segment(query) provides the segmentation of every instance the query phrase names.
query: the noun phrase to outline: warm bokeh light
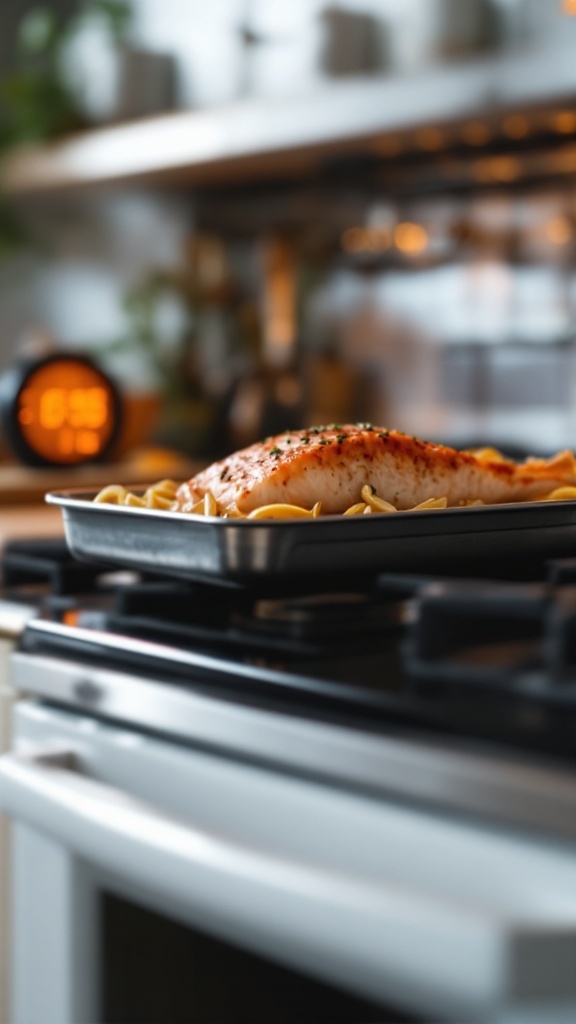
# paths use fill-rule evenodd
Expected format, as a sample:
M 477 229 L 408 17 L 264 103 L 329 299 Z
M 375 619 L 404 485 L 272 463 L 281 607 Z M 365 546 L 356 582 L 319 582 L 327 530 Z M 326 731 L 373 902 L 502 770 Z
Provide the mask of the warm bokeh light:
M 385 226 L 375 226 L 373 227 L 353 227 L 344 231 L 341 237 L 341 245 L 344 250 L 351 253 L 374 252 L 382 252 L 389 248 L 392 241 L 390 229 Z
M 560 215 L 550 220 L 546 225 L 545 231 L 546 239 L 553 244 L 561 246 L 566 244 L 573 238 L 573 229 L 570 220 L 565 216 Z
M 433 127 L 424 129 L 416 133 L 416 142 L 419 148 L 426 151 L 436 151 L 441 149 L 445 144 L 445 135 L 438 129 Z
M 529 134 L 530 128 L 529 119 L 522 115 L 511 115 L 504 120 L 503 127 L 504 134 L 511 139 L 520 139 L 525 137 Z
M 394 234 L 394 240 L 397 248 L 403 253 L 411 255 L 416 255 L 425 251 L 428 245 L 429 239 L 428 233 L 424 227 L 416 223 L 408 222 L 402 222 L 396 226 Z
M 275 388 L 275 397 L 280 404 L 287 407 L 296 406 L 302 399 L 302 387 L 301 383 L 297 377 L 289 376 L 283 376 L 278 381 Z
M 266 284 L 264 310 L 264 342 L 267 354 L 273 363 L 288 361 L 296 339 L 296 290 L 294 256 L 293 246 L 289 240 L 282 238 L 272 238 L 266 241 L 263 254 L 264 270 Z
M 565 14 L 572 16 L 576 16 L 576 0 L 563 0 L 562 4 L 562 8 Z
M 373 145 L 374 151 L 380 156 L 388 158 L 393 158 L 399 155 L 403 149 L 403 144 L 400 136 L 390 135 L 376 140 Z
M 352 227 L 343 232 L 341 239 L 342 248 L 347 251 L 355 253 L 378 252 L 386 251 L 393 242 L 400 252 L 410 255 L 417 255 L 425 251 L 429 243 L 429 234 L 422 225 L 412 222 L 402 222 L 396 225 L 393 234 L 387 225 L 368 227 Z
M 555 131 L 560 134 L 571 134 L 576 132 L 576 112 L 572 111 L 559 111 L 552 117 L 552 126 Z
M 350 252 L 361 252 L 366 248 L 365 239 L 366 233 L 366 229 L 358 227 L 353 227 L 344 231 L 341 237 L 341 245 L 344 250 Z
M 501 182 L 505 183 L 517 180 L 520 174 L 520 166 L 517 160 L 511 157 L 499 156 L 476 161 L 473 167 L 473 175 L 476 180 L 483 183 L 497 182 Z
M 551 169 L 559 173 L 566 173 L 570 174 L 576 171 L 576 146 L 570 146 L 551 154 L 549 161 Z
M 95 456 L 105 449 L 115 428 L 115 419 L 112 392 L 106 380 L 95 368 L 72 359 L 62 359 L 41 366 L 29 376 L 26 386 L 19 395 L 17 415 L 21 434 L 28 445 L 42 458 L 50 462 L 73 464 Z
M 480 146 L 484 145 L 490 140 L 491 134 L 487 125 L 480 121 L 472 121 L 465 124 L 461 131 L 461 135 L 464 142 L 473 146 Z

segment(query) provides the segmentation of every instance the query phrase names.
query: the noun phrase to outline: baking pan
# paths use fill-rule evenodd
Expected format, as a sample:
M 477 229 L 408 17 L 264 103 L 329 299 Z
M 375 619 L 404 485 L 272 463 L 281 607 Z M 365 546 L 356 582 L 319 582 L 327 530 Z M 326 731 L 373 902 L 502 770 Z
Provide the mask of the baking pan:
M 449 574 L 461 563 L 481 563 L 495 559 L 541 559 L 547 557 L 576 555 L 576 501 L 544 502 L 404 512 L 356 517 L 331 516 L 315 519 L 279 520 L 237 520 L 95 503 L 93 491 L 50 493 L 45 500 L 62 508 L 67 543 L 75 557 L 174 577 L 234 583 L 288 577 L 316 580 L 389 571 L 420 572 L 428 569 Z

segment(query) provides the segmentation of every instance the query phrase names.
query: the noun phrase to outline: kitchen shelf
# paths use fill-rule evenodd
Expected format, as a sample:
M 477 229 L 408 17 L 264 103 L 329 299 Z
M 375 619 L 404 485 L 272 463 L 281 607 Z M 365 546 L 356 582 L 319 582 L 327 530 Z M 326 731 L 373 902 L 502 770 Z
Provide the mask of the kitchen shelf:
M 85 132 L 48 145 L 20 148 L 7 155 L 1 180 L 5 192 L 15 197 L 124 182 L 165 185 L 177 183 L 203 185 L 242 180 L 308 175 L 331 155 L 372 152 L 386 155 L 386 139 L 403 133 L 410 135 L 427 126 L 457 126 L 473 118 L 495 118 L 506 112 L 576 104 L 576 65 L 572 35 L 563 43 L 510 51 L 464 63 L 397 78 L 361 79 L 331 84 L 311 94 L 280 100 L 248 100 L 209 110 L 177 113 Z

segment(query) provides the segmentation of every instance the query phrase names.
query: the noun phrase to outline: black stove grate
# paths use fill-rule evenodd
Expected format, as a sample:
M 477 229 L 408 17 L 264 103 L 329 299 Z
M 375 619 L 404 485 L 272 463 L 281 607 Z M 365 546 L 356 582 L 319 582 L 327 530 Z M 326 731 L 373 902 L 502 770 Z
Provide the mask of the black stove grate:
M 489 687 L 522 695 L 528 700 L 540 700 L 572 708 L 576 706 L 576 559 L 549 563 L 544 582 L 524 584 L 487 581 L 438 581 L 424 584 L 418 592 L 414 621 L 403 645 L 405 666 L 411 677 L 423 684 L 451 683 L 460 687 L 471 686 Z
M 86 593 L 92 590 L 103 573 L 116 571 L 115 567 L 96 566 L 80 562 L 71 555 L 64 540 L 56 539 L 34 539 L 30 540 L 9 542 L 4 548 L 0 562 L 1 577 L 5 588 L 20 588 L 35 584 L 47 584 L 50 595 L 57 595 Z
M 77 564 L 60 544 L 12 544 L 5 557 L 5 581 L 45 580 L 50 596 L 45 597 L 46 616 L 63 627 L 47 636 L 31 622 L 22 638 L 23 649 L 73 658 L 212 693 L 226 699 L 255 701 L 262 706 L 281 706 L 300 714 L 323 714 L 370 729 L 406 728 L 462 741 L 537 753 L 575 765 L 576 759 L 576 559 L 483 565 L 482 578 L 466 577 L 466 566 L 449 567 L 450 575 L 383 574 L 351 590 L 349 579 L 335 591 L 312 594 L 291 584 L 287 593 L 267 582 L 265 592 L 237 585 L 231 588 L 153 578 L 124 579 L 109 577 L 110 568 Z M 119 637 L 134 641 L 124 649 Z

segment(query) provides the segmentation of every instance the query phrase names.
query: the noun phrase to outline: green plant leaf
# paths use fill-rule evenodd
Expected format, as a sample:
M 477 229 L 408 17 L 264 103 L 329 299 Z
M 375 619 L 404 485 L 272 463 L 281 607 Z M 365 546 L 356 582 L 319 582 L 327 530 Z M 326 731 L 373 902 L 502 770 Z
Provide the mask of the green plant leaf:
M 54 72 L 46 71 L 41 73 L 21 72 L 12 75 L 5 80 L 0 91 L 6 107 L 7 139 L 11 144 L 23 142 L 44 140 L 75 129 L 82 125 L 82 119 L 76 107 L 74 99 Z
M 18 45 L 21 52 L 28 55 L 37 55 L 53 51 L 58 45 L 60 30 L 58 19 L 52 10 L 47 7 L 37 7 L 29 11 L 21 20 L 18 33 Z

